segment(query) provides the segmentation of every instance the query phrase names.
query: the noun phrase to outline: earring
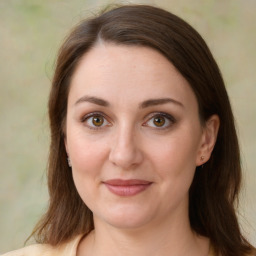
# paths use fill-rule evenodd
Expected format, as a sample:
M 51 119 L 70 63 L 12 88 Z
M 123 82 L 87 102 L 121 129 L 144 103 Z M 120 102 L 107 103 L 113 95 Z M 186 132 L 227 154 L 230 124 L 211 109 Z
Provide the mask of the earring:
M 200 160 L 203 161 L 205 157 L 203 155 L 202 157 L 201 155 Z M 204 162 L 201 166 L 202 170 L 204 166 Z
M 72 167 L 70 158 L 68 156 L 67 158 L 68 166 L 71 167 Z

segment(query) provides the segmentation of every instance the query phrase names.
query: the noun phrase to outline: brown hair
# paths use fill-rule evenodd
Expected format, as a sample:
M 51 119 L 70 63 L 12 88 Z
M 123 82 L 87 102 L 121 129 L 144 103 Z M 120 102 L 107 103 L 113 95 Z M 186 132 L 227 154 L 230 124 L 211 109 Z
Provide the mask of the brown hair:
M 56 245 L 69 240 L 79 234 L 90 232 L 94 228 L 93 224 L 92 213 L 84 203 L 78 194 L 72 178 L 72 174 L 66 160 L 66 153 L 64 143 L 64 130 L 67 107 L 67 102 L 70 80 L 81 58 L 99 39 L 116 44 L 145 46 L 153 48 L 162 53 L 177 69 L 187 80 L 197 97 L 202 125 L 212 114 L 218 114 L 221 123 L 216 144 L 210 159 L 203 168 L 197 168 L 196 173 L 190 191 L 189 212 L 191 227 L 196 233 L 210 238 L 211 243 L 218 254 L 225 256 L 243 256 L 250 251 L 251 246 L 241 234 L 235 212 L 236 202 L 241 180 L 240 155 L 238 142 L 231 107 L 221 74 L 211 53 L 201 36 L 188 24 L 178 17 L 164 10 L 150 6 L 142 5 L 125 5 L 106 11 L 95 17 L 83 21 L 72 31 L 63 44 L 59 52 L 49 100 L 49 113 L 51 133 L 51 140 L 48 173 L 48 180 L 50 203 L 48 210 L 36 227 L 33 234 L 38 242 Z

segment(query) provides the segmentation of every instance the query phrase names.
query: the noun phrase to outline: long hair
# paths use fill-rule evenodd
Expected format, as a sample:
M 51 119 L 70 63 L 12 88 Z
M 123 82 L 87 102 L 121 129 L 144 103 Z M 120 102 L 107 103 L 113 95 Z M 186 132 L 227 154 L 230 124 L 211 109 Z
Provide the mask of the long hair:
M 220 117 L 220 127 L 215 147 L 209 161 L 205 163 L 203 168 L 197 168 L 195 176 L 189 192 L 189 214 L 191 227 L 196 233 L 208 237 L 216 253 L 223 256 L 243 256 L 250 251 L 251 246 L 241 234 L 235 211 L 241 180 L 240 153 L 233 115 L 228 97 L 220 71 L 208 47 L 200 35 L 188 24 L 178 17 L 162 9 L 145 5 L 125 5 L 106 11 L 92 18 L 84 20 L 73 29 L 61 47 L 59 53 L 49 99 L 49 114 L 51 134 L 51 140 L 48 171 L 48 183 L 50 200 L 48 210 L 37 225 L 32 234 L 39 243 L 48 243 L 52 245 L 57 245 L 71 239 L 76 235 L 89 232 L 94 228 L 93 223 L 92 213 L 84 203 L 78 194 L 74 184 L 70 168 L 68 167 L 64 142 L 68 95 L 71 78 L 82 56 L 94 46 L 99 39 L 108 42 L 121 45 L 134 45 L 153 48 L 165 56 L 177 69 L 189 83 L 195 94 L 199 105 L 199 116 L 203 125 L 211 115 L 216 114 Z

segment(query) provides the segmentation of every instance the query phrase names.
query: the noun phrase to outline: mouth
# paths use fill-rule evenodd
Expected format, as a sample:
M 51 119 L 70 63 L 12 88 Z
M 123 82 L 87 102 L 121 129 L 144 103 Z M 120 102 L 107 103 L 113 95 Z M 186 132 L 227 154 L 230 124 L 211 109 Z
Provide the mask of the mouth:
M 129 180 L 115 179 L 111 179 L 113 180 L 108 180 L 103 182 L 103 184 L 107 187 L 109 191 L 116 195 L 125 197 L 132 196 L 136 195 L 144 191 L 149 188 L 152 183 L 153 182 L 151 182 L 144 180 L 133 179 Z

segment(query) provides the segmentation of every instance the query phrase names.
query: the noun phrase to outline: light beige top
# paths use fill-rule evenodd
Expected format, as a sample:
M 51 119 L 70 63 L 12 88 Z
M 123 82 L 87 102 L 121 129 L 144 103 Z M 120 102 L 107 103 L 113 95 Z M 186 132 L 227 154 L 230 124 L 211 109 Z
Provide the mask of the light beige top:
M 74 239 L 69 242 L 64 244 L 60 246 L 54 247 L 50 245 L 44 244 L 37 244 L 28 246 L 21 249 L 17 250 L 1 255 L 2 256 L 76 256 L 77 248 L 80 241 L 83 235 L 79 235 Z
M 79 243 L 83 236 L 84 235 L 79 235 L 74 239 L 69 242 L 57 247 L 55 247 L 45 244 L 37 244 L 28 246 L 21 249 L 17 250 L 1 255 L 2 256 L 76 256 L 77 248 Z M 213 252 L 211 250 L 208 256 L 214 256 Z

